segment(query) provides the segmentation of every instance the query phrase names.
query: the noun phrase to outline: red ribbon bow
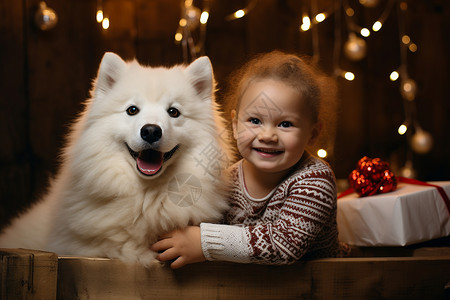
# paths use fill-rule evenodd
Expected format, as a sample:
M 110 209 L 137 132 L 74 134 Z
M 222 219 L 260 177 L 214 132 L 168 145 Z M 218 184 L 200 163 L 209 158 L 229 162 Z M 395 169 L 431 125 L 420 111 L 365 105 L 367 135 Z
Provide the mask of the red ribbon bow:
M 397 187 L 397 180 L 394 174 L 389 167 L 389 163 L 382 161 L 378 158 L 372 159 L 366 156 L 358 161 L 357 168 L 350 173 L 349 180 L 350 185 L 356 193 L 361 196 L 367 196 L 394 191 Z
M 340 194 L 338 199 L 354 192 L 361 196 L 367 196 L 394 191 L 397 187 L 397 182 L 404 182 L 404 183 L 434 187 L 437 189 L 446 205 L 447 209 L 450 215 L 450 200 L 444 189 L 440 186 L 421 181 L 414 179 L 402 177 L 396 177 L 393 172 L 389 168 L 389 164 L 377 158 L 372 159 L 367 157 L 364 157 L 358 161 L 357 168 L 350 173 L 349 180 L 350 188 Z

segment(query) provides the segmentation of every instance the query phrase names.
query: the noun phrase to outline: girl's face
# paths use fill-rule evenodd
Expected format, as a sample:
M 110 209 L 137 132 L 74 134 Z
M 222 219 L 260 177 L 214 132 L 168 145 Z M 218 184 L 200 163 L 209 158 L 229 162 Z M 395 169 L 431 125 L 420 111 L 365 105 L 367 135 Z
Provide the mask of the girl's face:
M 307 107 L 298 91 L 278 80 L 268 79 L 262 79 L 251 83 L 242 96 L 238 112 L 232 111 L 232 118 L 233 134 L 237 142 L 238 149 L 243 158 L 259 171 L 272 173 L 286 171 L 297 163 L 301 158 L 307 145 L 313 142 L 319 132 L 319 126 L 311 121 Z

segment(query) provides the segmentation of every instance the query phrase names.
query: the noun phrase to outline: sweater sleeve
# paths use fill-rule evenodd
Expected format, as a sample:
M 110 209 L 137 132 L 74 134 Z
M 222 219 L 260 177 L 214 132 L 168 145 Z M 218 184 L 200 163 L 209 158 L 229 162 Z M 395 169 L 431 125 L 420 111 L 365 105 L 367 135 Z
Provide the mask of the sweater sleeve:
M 200 223 L 201 233 L 201 241 L 203 253 L 208 260 L 217 260 L 242 263 L 250 263 L 250 254 L 249 241 L 245 233 L 245 227 L 234 225 L 229 225 L 205 223 Z

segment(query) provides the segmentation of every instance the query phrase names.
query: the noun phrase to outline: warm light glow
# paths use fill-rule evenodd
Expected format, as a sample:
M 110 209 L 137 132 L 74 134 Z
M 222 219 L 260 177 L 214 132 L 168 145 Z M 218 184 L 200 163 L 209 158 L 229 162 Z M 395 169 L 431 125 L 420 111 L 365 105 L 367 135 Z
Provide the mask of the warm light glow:
M 311 26 L 311 22 L 309 17 L 308 16 L 304 16 L 302 19 L 302 23 L 303 22 L 300 27 L 301 29 L 301 30 L 305 31 L 309 30 Z
M 317 155 L 321 158 L 323 158 L 327 157 L 327 151 L 324 149 L 320 149 L 317 151 Z
M 200 23 L 202 24 L 206 24 L 208 20 L 209 16 L 209 12 L 207 11 L 203 11 L 200 17 Z
M 404 35 L 403 34 L 402 39 L 403 44 L 407 45 L 408 44 L 412 41 L 411 40 L 409 36 L 408 35 Z
M 400 6 L 401 10 L 406 11 L 408 8 L 408 4 L 404 1 L 403 0 L 400 4 Z
M 376 32 L 379 31 L 382 27 L 382 23 L 379 21 L 377 21 L 373 24 L 372 29 L 375 33 Z
M 390 80 L 392 81 L 396 81 L 399 77 L 399 73 L 397 71 L 393 71 L 390 75 Z
M 405 82 L 403 85 L 403 90 L 408 93 L 409 92 L 411 92 L 413 88 L 412 84 L 409 82 Z
M 348 71 L 344 73 L 344 78 L 349 81 L 352 81 L 356 78 L 355 77 L 354 73 L 350 72 L 349 73 Z
M 109 20 L 108 18 L 104 18 L 102 21 L 102 25 L 103 29 L 107 30 L 109 28 L 110 24 Z
M 354 10 L 350 7 L 346 9 L 346 12 L 347 16 L 351 16 L 350 17 L 354 15 Z
M 411 43 L 408 48 L 410 48 L 408 49 L 412 52 L 416 52 L 417 50 L 417 45 L 415 43 Z
M 245 17 L 246 11 L 245 9 L 241 9 L 239 10 L 234 13 L 234 17 L 237 18 L 242 18 L 244 15 Z
M 360 32 L 363 37 L 367 37 L 370 36 L 370 30 L 366 28 L 362 28 Z
M 181 18 L 179 21 L 179 26 L 184 27 L 187 25 L 187 20 L 185 18 Z
M 98 10 L 96 15 L 96 19 L 98 23 L 101 23 L 103 19 L 103 12 L 102 10 Z
M 177 32 L 175 35 L 175 41 L 180 42 L 183 38 L 183 36 L 181 32 Z
M 323 22 L 326 18 L 326 14 L 324 13 L 320 13 L 316 15 L 315 20 L 320 23 L 321 22 Z
M 398 132 L 400 135 L 404 135 L 407 131 L 408 128 L 407 128 L 406 124 L 401 124 L 403 125 L 400 125 L 398 129 Z

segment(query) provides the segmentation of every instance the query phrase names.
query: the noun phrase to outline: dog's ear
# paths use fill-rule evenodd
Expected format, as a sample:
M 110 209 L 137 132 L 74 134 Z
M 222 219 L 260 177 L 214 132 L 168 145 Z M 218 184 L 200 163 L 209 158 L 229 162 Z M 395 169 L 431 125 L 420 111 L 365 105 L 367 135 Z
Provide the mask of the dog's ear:
M 211 96 L 214 88 L 214 82 L 212 66 L 210 61 L 208 57 L 204 56 L 197 59 L 188 66 L 186 67 L 185 71 L 191 83 L 194 87 L 199 96 L 204 100 L 211 100 Z
M 121 77 L 128 64 L 117 55 L 111 52 L 106 52 L 104 55 L 100 64 L 94 92 L 96 96 L 101 95 L 109 91 Z

